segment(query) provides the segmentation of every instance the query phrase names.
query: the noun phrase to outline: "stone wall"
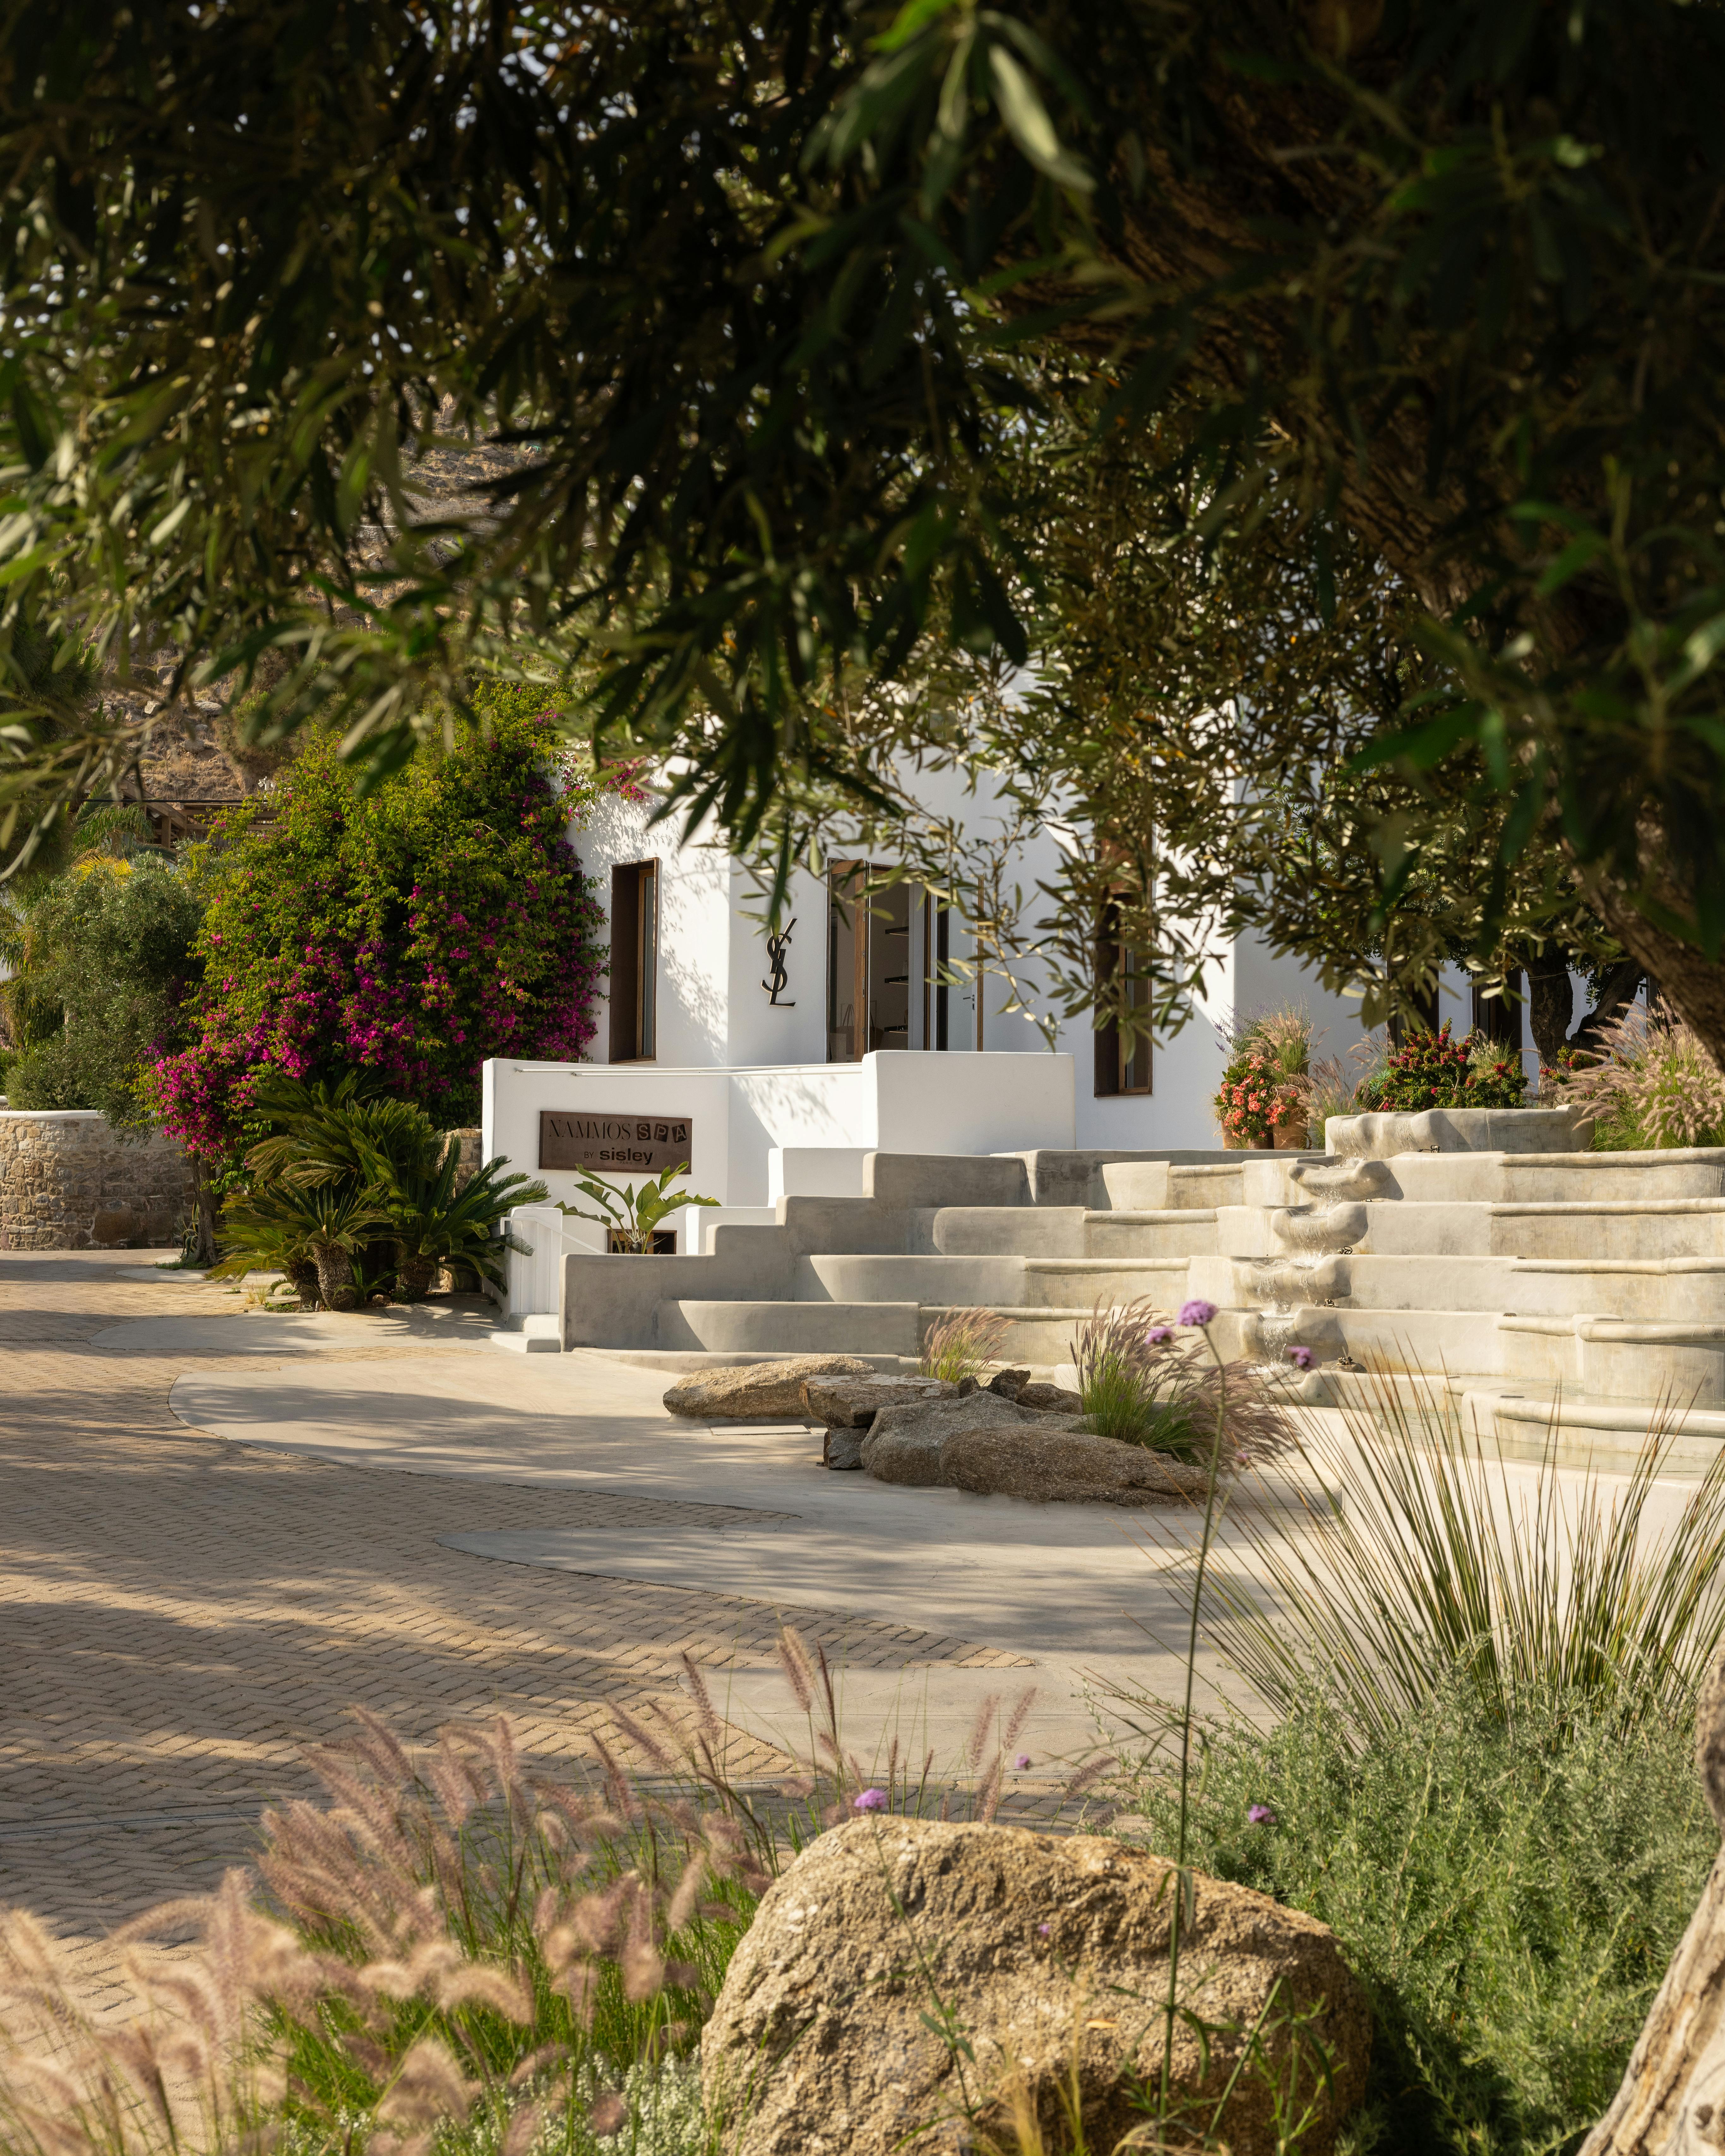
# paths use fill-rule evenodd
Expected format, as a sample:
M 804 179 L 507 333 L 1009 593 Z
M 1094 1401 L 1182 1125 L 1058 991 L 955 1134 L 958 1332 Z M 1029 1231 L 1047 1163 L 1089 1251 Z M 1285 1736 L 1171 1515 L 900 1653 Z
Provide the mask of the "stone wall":
M 0 1249 L 61 1250 L 90 1248 L 95 1214 L 129 1207 L 144 1223 L 141 1239 L 152 1245 L 171 1246 L 194 1204 L 193 1168 L 177 1142 L 157 1132 L 141 1141 L 121 1142 L 99 1112 L 0 1110 Z

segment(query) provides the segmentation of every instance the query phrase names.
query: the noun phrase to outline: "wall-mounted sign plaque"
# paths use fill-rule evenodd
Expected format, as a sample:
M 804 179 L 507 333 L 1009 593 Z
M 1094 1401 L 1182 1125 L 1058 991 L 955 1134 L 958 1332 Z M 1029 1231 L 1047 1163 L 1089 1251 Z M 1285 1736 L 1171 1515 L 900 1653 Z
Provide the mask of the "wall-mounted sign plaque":
M 686 1116 L 541 1111 L 538 1166 L 542 1169 L 583 1169 L 615 1173 L 652 1173 L 690 1163 L 692 1158 L 692 1120 Z

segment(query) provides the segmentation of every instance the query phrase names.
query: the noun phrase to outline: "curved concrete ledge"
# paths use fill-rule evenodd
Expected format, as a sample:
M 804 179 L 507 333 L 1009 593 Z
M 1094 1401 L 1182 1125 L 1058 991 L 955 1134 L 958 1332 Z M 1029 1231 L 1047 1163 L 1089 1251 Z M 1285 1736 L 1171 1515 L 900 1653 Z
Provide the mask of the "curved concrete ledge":
M 1574 1152 L 1582 1127 L 1583 1111 L 1579 1106 L 1542 1109 L 1440 1108 L 1415 1111 L 1386 1111 L 1328 1118 L 1326 1126 L 1327 1152 L 1343 1160 L 1388 1159 L 1406 1153 L 1481 1152 L 1550 1154 Z

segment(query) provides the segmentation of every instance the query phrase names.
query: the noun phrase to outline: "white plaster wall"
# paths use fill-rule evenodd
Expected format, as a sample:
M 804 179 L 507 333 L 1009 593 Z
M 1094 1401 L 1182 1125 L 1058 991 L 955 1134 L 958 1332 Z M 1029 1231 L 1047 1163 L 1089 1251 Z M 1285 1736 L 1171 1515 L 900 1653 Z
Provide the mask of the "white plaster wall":
M 655 858 L 660 865 L 656 1062 L 681 1067 L 719 1066 L 726 1060 L 726 1027 L 730 998 L 730 891 L 733 867 L 725 854 L 700 844 L 682 845 L 675 819 L 650 826 L 653 803 L 631 803 L 615 794 L 602 794 L 583 824 L 571 829 L 570 840 L 608 918 L 612 869 L 623 864 Z M 600 1001 L 591 1057 L 598 1063 L 608 1061 L 609 1007 L 608 996 Z
M 615 1065 L 557 1062 L 516 1062 L 490 1060 L 483 1065 L 482 1098 L 484 1157 L 505 1156 L 515 1170 L 545 1182 L 553 1201 L 583 1202 L 575 1173 L 542 1169 L 537 1163 L 540 1111 L 685 1116 L 693 1122 L 691 1184 L 704 1194 L 724 1199 L 730 1178 L 730 1087 L 726 1073 L 709 1067 L 672 1067 L 642 1062 Z M 639 1176 L 611 1179 L 639 1182 Z
M 781 1004 L 773 1006 L 768 985 L 770 972 L 763 921 L 749 916 L 765 913 L 765 896 L 742 869 L 732 865 L 728 892 L 728 1025 L 726 1060 L 729 1065 L 825 1063 L 827 891 L 820 881 L 800 870 L 793 875 L 785 921 L 793 926 L 784 962 L 789 978 Z
M 661 864 L 657 1065 L 614 1066 L 619 1074 L 755 1069 L 750 1083 L 731 1088 L 722 1179 L 737 1205 L 768 1203 L 767 1154 L 774 1147 L 983 1151 L 1040 1142 L 1137 1150 L 1207 1147 L 1220 1143 L 1211 1103 L 1226 1058 L 1216 1028 L 1233 1015 L 1291 1003 L 1306 1005 L 1320 1029 L 1317 1053 L 1343 1057 L 1362 1035 L 1358 999 L 1327 993 L 1297 961 L 1275 957 L 1255 936 L 1219 951 L 1186 1025 L 1153 1040 L 1151 1095 L 1096 1097 L 1094 1090 L 1094 1034 L 1086 1016 L 1058 1027 L 1070 1135 L 1045 1137 L 1041 1096 L 1018 1077 L 978 1095 L 935 1067 L 969 1052 L 976 1035 L 972 990 L 952 989 L 949 1056 L 913 1051 L 909 1135 L 886 1135 L 871 1122 L 875 1092 L 853 1093 L 860 1066 L 825 1064 L 826 891 L 819 879 L 797 872 L 787 917 L 793 919 L 784 1004 L 769 1003 L 762 892 L 746 872 L 716 847 L 682 841 L 675 819 L 649 828 L 652 806 L 603 795 L 572 840 L 607 905 L 612 866 L 653 856 Z M 998 838 L 1006 825 L 997 801 L 952 771 L 919 773 L 915 788 L 932 811 L 957 816 L 975 835 Z M 1005 1010 L 1009 989 L 997 977 L 983 980 L 983 1045 L 989 1056 L 1047 1057 L 1045 1036 L 1029 1012 Z M 1045 830 L 1023 847 L 1014 867 L 1027 916 L 1039 911 L 1034 886 L 1060 874 L 1060 848 Z M 1471 1023 L 1469 983 L 1459 968 L 1444 968 L 1439 1008 L 1460 1033 Z M 601 1007 L 593 1057 L 603 1065 L 608 1052 L 608 1008 Z M 955 922 L 954 956 L 968 958 L 973 948 Z M 1530 1040 L 1523 1058 L 1531 1082 L 1538 1067 Z M 836 855 L 849 843 L 841 830 L 831 841 Z
M 752 1067 L 731 1070 L 642 1063 L 623 1065 L 488 1060 L 483 1070 L 485 1158 L 502 1154 L 520 1171 L 545 1181 L 553 1199 L 573 1201 L 580 1195 L 575 1173 L 538 1168 L 538 1132 L 541 1111 L 689 1116 L 692 1121 L 692 1187 L 729 1206 L 764 1206 L 773 1196 L 769 1157 L 774 1148 L 978 1153 L 1035 1146 L 1070 1147 L 1074 1142 L 1071 1059 L 1047 1054 L 975 1058 L 891 1050 L 868 1055 L 860 1064 Z

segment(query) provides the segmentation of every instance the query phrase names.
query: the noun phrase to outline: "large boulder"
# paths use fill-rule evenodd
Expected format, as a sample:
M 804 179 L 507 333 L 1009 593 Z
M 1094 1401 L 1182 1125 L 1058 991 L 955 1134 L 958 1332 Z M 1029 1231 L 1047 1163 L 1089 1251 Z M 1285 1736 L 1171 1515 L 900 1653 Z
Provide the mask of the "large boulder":
M 885 2156 L 908 2147 L 943 2156 L 975 2147 L 977 2128 L 1011 2146 L 1011 2089 L 1017 2082 L 1045 2131 L 1069 2142 L 1062 2104 L 1075 2083 L 1089 2146 L 1104 2150 L 1147 2120 L 1133 2094 L 1160 2082 L 1168 1983 L 1172 1866 L 1113 1840 L 889 1817 L 849 1823 L 817 1839 L 769 1889 L 734 1954 L 701 2048 L 710 2114 L 724 2120 L 732 2156 Z M 1274 2098 L 1291 2073 L 1316 2113 L 1301 2156 L 1328 2156 L 1337 2123 L 1362 2097 L 1371 2035 L 1367 2001 L 1327 1927 L 1250 1890 L 1198 1876 L 1182 1938 L 1171 2081 L 1170 2144 L 1199 2146 L 1219 2104 L 1214 2136 L 1236 2156 L 1266 2156 L 1275 2148 Z M 1262 2052 L 1240 2065 L 1255 2030 Z
M 1725 1860 L 1722 1849 L 1630 2056 L 1622 2084 L 1605 2114 L 1584 2144 L 1580 2156 L 1681 2156 L 1725 2145 Z M 1725 1656 L 1722 1656 L 1702 1692 L 1697 1716 L 1697 1768 L 1715 1820 L 1725 1832 Z
M 876 1415 L 861 1448 L 862 1466 L 878 1480 L 927 1487 L 942 1483 L 942 1447 L 948 1438 L 961 1431 L 1022 1426 L 1065 1427 L 1071 1419 L 1047 1417 L 988 1391 L 975 1391 L 964 1397 L 882 1408 Z
M 939 1457 L 943 1484 L 982 1494 L 1000 1494 L 1038 1502 L 1081 1502 L 1136 1504 L 1158 1501 L 1203 1499 L 1207 1471 L 1149 1449 L 1080 1430 L 1047 1427 L 983 1428 L 957 1432 L 943 1441 Z
M 1160 1453 L 1086 1431 L 1079 1415 L 1029 1409 L 986 1390 L 964 1399 L 882 1409 L 857 1451 L 860 1464 L 877 1480 L 914 1486 L 962 1488 L 977 1494 L 1001 1494 L 1036 1502 L 1081 1502 L 1139 1504 L 1202 1496 L 1206 1480 L 1204 1470 L 1187 1466 Z
M 677 1381 L 663 1394 L 663 1404 L 674 1414 L 701 1421 L 804 1420 L 802 1388 L 807 1378 L 823 1376 L 870 1377 L 873 1366 L 851 1355 L 831 1354 L 792 1357 L 761 1363 L 699 1370 Z

